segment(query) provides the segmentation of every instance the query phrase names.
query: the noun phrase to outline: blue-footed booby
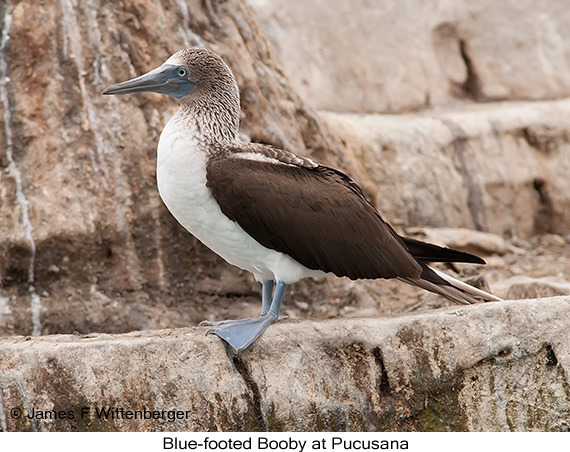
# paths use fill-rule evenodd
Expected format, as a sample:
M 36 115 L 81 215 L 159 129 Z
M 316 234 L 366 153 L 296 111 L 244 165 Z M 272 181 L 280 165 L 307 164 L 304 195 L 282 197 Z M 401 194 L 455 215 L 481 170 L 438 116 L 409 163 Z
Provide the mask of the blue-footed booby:
M 252 273 L 262 284 L 262 305 L 260 318 L 201 323 L 215 327 L 207 332 L 218 335 L 237 351 L 247 348 L 273 323 L 278 320 L 286 285 L 306 277 L 330 274 L 357 279 L 395 278 L 441 295 L 455 302 L 463 304 L 500 299 L 428 266 L 428 262 L 464 262 L 484 264 L 483 259 L 470 254 L 399 236 L 366 198 L 361 189 L 348 175 L 304 157 L 269 145 L 244 142 L 239 137 L 240 100 L 238 86 L 232 72 L 219 56 L 208 50 L 195 48 L 178 51 L 159 67 L 139 77 L 109 87 L 102 94 L 125 94 L 139 92 L 163 93 L 180 99 L 180 109 L 167 123 L 159 138 L 157 158 L 157 183 L 161 198 L 169 210 L 182 226 L 228 262 Z

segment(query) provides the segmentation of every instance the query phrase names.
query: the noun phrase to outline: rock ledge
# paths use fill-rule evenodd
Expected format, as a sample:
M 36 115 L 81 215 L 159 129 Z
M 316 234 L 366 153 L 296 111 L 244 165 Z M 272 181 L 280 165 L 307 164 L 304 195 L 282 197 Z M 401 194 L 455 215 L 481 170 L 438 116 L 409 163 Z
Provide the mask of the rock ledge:
M 391 318 L 342 319 L 327 321 L 285 321 L 271 327 L 262 338 L 247 351 L 237 356 L 216 337 L 204 335 L 205 329 L 200 327 L 110 335 L 58 335 L 38 337 L 8 337 L 0 339 L 0 418 L 2 430 L 77 431 L 143 431 L 388 430 L 464 430 L 475 431 L 506 430 L 545 430 L 566 431 L 570 429 L 570 297 L 511 301 L 437 310 L 429 313 Z M 96 410 L 110 409 L 115 413 L 114 419 L 99 415 Z M 161 413 L 150 419 L 141 419 L 145 411 Z M 35 420 L 24 416 L 34 409 Z

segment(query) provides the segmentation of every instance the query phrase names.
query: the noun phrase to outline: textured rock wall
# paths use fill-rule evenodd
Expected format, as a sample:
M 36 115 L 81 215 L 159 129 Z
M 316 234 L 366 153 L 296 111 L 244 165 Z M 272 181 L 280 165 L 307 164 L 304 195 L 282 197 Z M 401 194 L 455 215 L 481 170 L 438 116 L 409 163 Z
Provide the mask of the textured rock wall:
M 378 190 L 377 205 L 388 218 L 401 218 L 406 225 L 416 224 L 443 227 L 450 225 L 491 232 L 501 235 L 527 238 L 536 234 L 553 233 L 564 235 L 570 231 L 570 146 L 570 128 L 566 119 L 570 114 L 570 100 L 492 103 L 416 114 L 384 115 L 377 114 L 363 115 L 321 112 L 321 116 L 340 134 L 359 157 Z
M 554 99 L 570 95 L 570 55 L 568 51 L 570 11 L 566 0 L 552 0 L 547 2 L 440 0 L 416 1 L 382 0 L 328 1 L 248 0 L 259 16 L 261 26 L 267 34 L 277 57 L 295 88 L 316 108 L 342 112 L 395 112 L 452 104 L 465 99 L 478 101 Z
M 569 373 L 570 369 L 570 297 L 512 301 L 449 309 L 427 314 L 386 319 L 350 319 L 326 321 L 283 321 L 271 327 L 251 348 L 238 356 L 227 350 L 217 336 L 203 336 L 204 328 L 198 328 L 110 335 L 18 337 L 0 339 L 0 420 L 3 430 L 78 431 L 339 431 L 387 430 L 404 431 L 569 431 L 570 423 Z M 97 417 L 101 409 L 119 410 L 114 420 Z M 159 412 L 162 419 L 141 419 L 145 410 Z M 168 413 L 177 410 L 182 418 L 168 422 Z M 138 419 L 126 418 L 128 410 L 141 412 Z M 66 413 L 56 420 L 52 411 Z M 24 417 L 34 409 L 35 419 Z
M 0 57 L 0 119 L 2 123 L 0 130 L 0 296 L 2 311 L 1 332 L 11 334 L 103 331 L 116 332 L 192 324 L 210 315 L 207 302 L 231 295 L 245 299 L 258 296 L 258 286 L 231 269 L 179 227 L 159 200 L 154 179 L 156 143 L 163 126 L 178 106 L 173 99 L 157 95 L 106 97 L 100 95 L 105 86 L 139 75 L 161 64 L 168 56 L 183 47 L 206 45 L 224 57 L 236 74 L 242 95 L 242 133 L 251 139 L 281 145 L 359 173 L 326 127 L 290 88 L 274 62 L 246 4 L 240 0 L 224 2 L 175 1 L 157 2 L 130 0 L 120 2 L 59 0 L 44 1 L 4 1 L 0 7 L 1 50 Z M 180 310 L 173 314 L 164 307 L 181 302 Z
M 0 154 L 0 331 L 4 334 L 38 334 L 100 331 L 113 332 L 184 326 L 208 319 L 256 314 L 260 289 L 250 277 L 225 264 L 178 226 L 159 200 L 154 180 L 156 140 L 166 120 L 176 110 L 176 101 L 157 95 L 101 97 L 103 87 L 150 70 L 179 48 L 192 45 L 206 45 L 223 55 L 235 72 L 242 92 L 242 131 L 245 138 L 284 146 L 346 170 L 362 184 L 388 220 L 400 220 L 403 225 L 467 227 L 524 237 L 540 232 L 566 233 L 570 224 L 568 178 L 568 129 L 564 121 L 568 107 L 564 101 L 505 105 L 487 103 L 454 111 L 427 111 L 423 114 L 397 117 L 315 114 L 287 84 L 296 74 L 284 74 L 276 63 L 245 1 L 148 3 L 143 1 L 107 2 L 43 1 L 4 2 L 1 9 L 0 96 L 1 103 Z M 337 292 L 338 285 L 301 283 L 291 297 L 314 313 Z M 344 282 L 343 295 L 354 292 L 351 285 Z M 384 55 L 390 47 L 375 49 L 373 55 Z M 280 27 L 266 28 L 271 35 Z M 360 70 L 354 80 L 367 74 Z

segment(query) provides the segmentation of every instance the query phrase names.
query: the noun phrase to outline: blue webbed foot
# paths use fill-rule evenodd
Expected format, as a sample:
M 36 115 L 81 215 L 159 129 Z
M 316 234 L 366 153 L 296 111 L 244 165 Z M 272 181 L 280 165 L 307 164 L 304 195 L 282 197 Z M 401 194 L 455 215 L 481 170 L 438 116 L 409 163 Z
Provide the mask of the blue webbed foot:
M 270 325 L 284 318 L 279 316 L 280 308 L 286 286 L 284 282 L 278 282 L 277 287 L 273 296 L 273 300 L 271 300 L 271 295 L 274 285 L 274 281 L 263 281 L 263 299 L 261 316 L 256 318 L 250 318 L 239 320 L 229 320 L 214 322 L 204 321 L 199 324 L 205 326 L 215 326 L 206 334 L 214 334 L 224 340 L 237 352 L 244 350 L 257 340 Z
M 207 334 L 215 334 L 226 342 L 237 352 L 244 350 L 248 347 L 272 324 L 279 320 L 274 316 L 270 314 L 256 318 L 250 318 L 239 320 L 234 320 L 218 322 L 209 322 L 218 324 L 214 328 L 208 331 Z M 204 324 L 205 322 L 200 323 Z

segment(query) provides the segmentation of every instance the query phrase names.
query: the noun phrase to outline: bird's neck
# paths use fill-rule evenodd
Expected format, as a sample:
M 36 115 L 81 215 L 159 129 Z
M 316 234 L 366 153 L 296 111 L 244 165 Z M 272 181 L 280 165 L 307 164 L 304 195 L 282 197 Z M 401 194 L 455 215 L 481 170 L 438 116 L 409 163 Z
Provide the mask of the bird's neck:
M 195 139 L 203 143 L 210 144 L 224 142 L 232 142 L 237 140 L 239 135 L 239 124 L 240 112 L 239 99 L 226 98 L 212 95 L 213 96 L 203 97 L 190 102 L 181 104 L 180 108 L 177 114 L 179 121 L 184 121 L 187 128 L 192 131 Z

